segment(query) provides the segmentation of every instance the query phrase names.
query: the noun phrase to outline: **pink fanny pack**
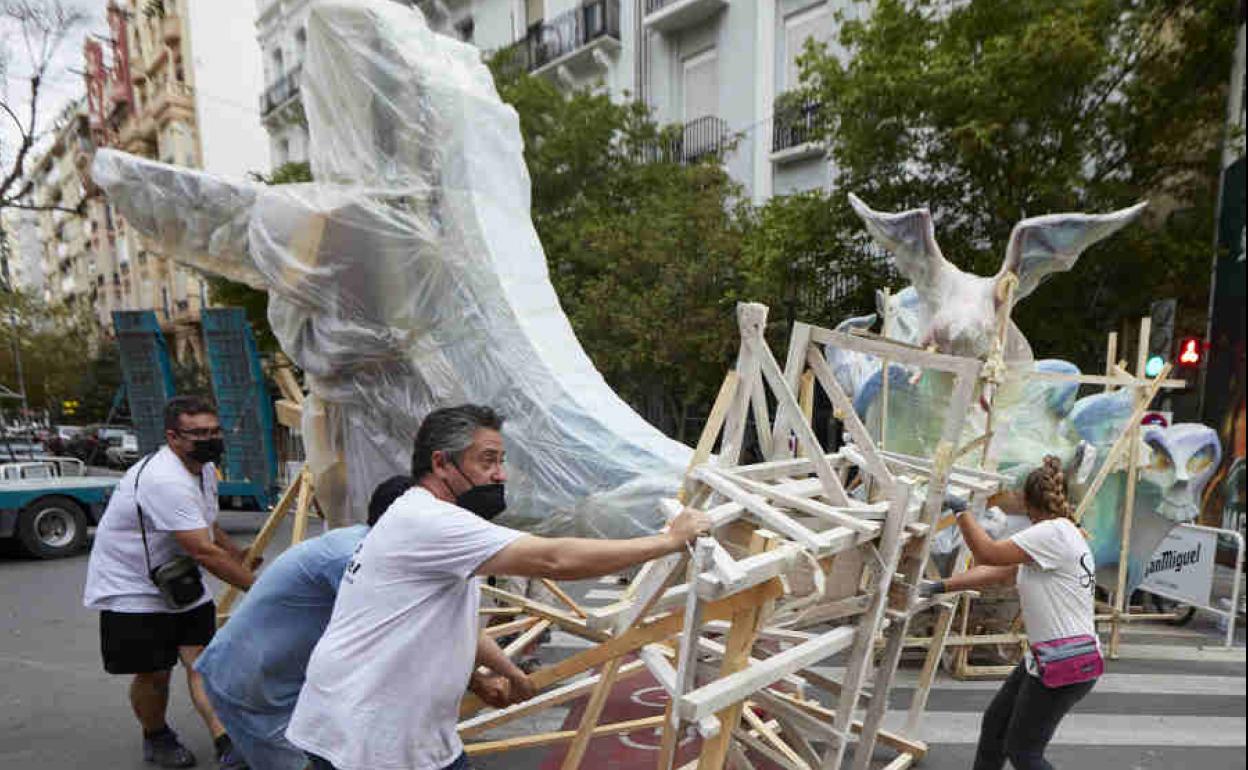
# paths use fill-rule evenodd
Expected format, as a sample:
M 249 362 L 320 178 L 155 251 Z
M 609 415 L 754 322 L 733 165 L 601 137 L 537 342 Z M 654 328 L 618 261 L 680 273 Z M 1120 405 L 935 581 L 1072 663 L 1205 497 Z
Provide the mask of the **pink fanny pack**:
M 1056 688 L 1089 681 L 1100 677 L 1104 670 L 1104 662 L 1096 638 L 1090 635 L 1080 635 L 1031 644 L 1031 649 L 1041 681 L 1046 687 Z

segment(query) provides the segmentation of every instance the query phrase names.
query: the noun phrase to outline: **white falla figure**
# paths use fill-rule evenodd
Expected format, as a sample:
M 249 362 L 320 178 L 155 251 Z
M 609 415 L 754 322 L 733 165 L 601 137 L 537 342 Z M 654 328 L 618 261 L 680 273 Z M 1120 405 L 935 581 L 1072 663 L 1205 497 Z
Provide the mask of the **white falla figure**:
M 419 11 L 382 0 L 321 0 L 310 9 L 301 91 L 310 131 L 309 155 L 315 184 L 271 187 L 215 178 L 106 150 L 97 154 L 92 175 L 133 227 L 159 242 L 164 252 L 199 269 L 240 280 L 269 292 L 269 320 L 284 350 L 306 373 L 313 399 L 304 409 L 309 459 L 330 510 L 351 521 L 362 517 L 368 493 L 383 479 L 408 469 L 414 432 L 425 414 L 437 407 L 466 402 L 489 404 L 509 417 L 508 521 L 542 531 L 629 535 L 658 527 L 657 499 L 676 490 L 691 451 L 652 428 L 614 394 L 580 347 L 555 295 L 530 214 L 530 187 L 516 113 L 500 100 L 478 49 L 432 32 Z

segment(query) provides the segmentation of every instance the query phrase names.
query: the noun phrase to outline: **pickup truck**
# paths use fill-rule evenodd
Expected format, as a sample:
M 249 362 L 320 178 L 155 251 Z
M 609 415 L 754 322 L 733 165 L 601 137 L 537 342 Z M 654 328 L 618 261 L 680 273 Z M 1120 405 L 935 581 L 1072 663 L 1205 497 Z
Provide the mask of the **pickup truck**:
M 47 559 L 69 556 L 81 550 L 86 544 L 88 527 L 97 525 L 120 476 L 87 476 L 83 462 L 74 458 L 49 457 L 20 462 L 0 463 L 0 541 L 13 539 L 23 550 L 35 557 Z

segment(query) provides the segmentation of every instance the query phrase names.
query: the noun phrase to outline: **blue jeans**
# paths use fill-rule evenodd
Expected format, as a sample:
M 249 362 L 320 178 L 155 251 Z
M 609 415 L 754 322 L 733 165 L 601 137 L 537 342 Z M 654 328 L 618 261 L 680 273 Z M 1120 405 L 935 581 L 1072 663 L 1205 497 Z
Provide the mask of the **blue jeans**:
M 1007 759 L 1016 770 L 1052 770 L 1052 766 L 1044 757 L 1045 749 L 1065 714 L 1094 687 L 1096 680 L 1050 689 L 1037 678 L 1028 673 L 1021 663 L 1006 680 L 984 714 L 973 770 L 1002 770 Z
M 312 770 L 338 770 L 330 762 L 318 756 L 309 753 L 308 756 Z M 461 753 L 461 755 L 449 765 L 442 770 L 472 770 L 466 753 Z

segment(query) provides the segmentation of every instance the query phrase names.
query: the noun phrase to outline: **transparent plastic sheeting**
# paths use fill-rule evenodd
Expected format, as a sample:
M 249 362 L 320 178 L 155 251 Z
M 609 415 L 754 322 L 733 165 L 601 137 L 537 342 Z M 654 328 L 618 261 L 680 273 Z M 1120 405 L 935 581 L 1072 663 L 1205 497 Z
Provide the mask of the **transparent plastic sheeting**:
M 361 520 L 374 485 L 409 468 L 414 434 L 423 417 L 435 408 L 468 402 L 491 405 L 506 416 L 508 512 L 500 521 L 542 532 L 626 536 L 655 530 L 661 523 L 657 500 L 675 494 L 692 451 L 651 427 L 614 394 L 580 347 L 558 302 L 530 216 L 530 189 L 516 113 L 501 101 L 476 48 L 431 32 L 420 11 L 383 0 L 315 2 L 309 14 L 301 90 L 309 125 L 311 167 L 317 183 L 274 187 L 224 180 L 103 149 L 97 154 L 92 175 L 131 224 L 182 263 L 269 291 L 269 319 L 282 348 L 306 372 L 312 395 L 303 412 L 310 468 L 318 475 L 318 495 L 345 513 L 334 519 Z

